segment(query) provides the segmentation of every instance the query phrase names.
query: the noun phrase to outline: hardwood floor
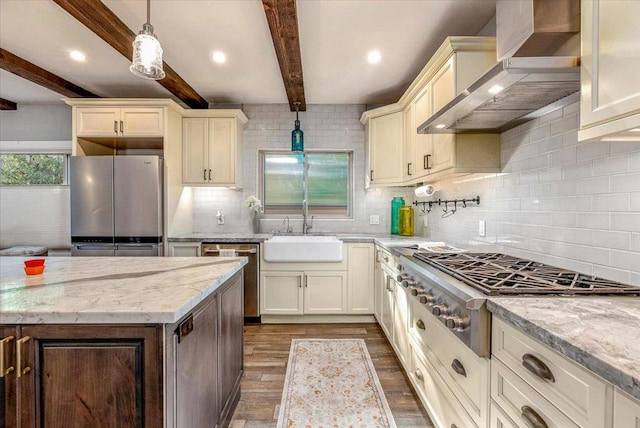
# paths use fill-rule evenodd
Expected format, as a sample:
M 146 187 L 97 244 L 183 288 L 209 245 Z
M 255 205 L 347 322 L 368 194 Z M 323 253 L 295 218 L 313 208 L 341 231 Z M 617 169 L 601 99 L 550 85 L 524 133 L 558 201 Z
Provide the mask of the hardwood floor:
M 378 324 L 299 324 L 279 325 L 269 324 L 244 326 L 244 375 L 241 386 L 242 390 L 240 401 L 231 422 L 231 428 L 267 428 L 276 426 L 291 342 L 292 338 L 360 338 L 364 339 L 396 423 L 399 428 L 420 427 L 433 427 L 431 420 L 421 405 L 384 334 Z

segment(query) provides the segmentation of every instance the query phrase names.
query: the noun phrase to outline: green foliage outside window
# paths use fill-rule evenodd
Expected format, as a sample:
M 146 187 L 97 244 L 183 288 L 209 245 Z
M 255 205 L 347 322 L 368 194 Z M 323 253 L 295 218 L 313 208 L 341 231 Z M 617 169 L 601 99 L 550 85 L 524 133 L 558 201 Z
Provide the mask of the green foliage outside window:
M 0 184 L 5 185 L 57 185 L 64 184 L 65 155 L 57 154 L 0 154 Z

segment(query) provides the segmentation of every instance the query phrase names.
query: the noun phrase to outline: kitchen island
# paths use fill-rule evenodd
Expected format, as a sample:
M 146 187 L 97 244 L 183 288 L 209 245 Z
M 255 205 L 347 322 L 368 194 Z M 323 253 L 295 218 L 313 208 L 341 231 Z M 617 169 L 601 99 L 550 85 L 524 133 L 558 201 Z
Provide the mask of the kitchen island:
M 0 258 L 0 415 L 4 416 L 1 426 L 37 426 L 200 427 L 228 424 L 240 394 L 239 383 L 242 373 L 242 357 L 243 301 L 242 270 L 247 261 L 242 258 L 47 258 L 43 275 L 26 276 L 23 270 L 23 258 Z

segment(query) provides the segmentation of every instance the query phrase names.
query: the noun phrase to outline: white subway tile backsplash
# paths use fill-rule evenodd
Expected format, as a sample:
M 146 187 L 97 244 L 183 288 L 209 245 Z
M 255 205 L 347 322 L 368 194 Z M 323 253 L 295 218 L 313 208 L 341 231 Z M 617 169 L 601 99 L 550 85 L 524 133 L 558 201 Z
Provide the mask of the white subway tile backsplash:
M 640 192 L 640 172 L 626 174 L 614 175 L 611 178 L 611 190 L 614 192 Z
M 577 160 L 580 161 L 592 159 L 599 159 L 606 158 L 609 153 L 609 142 L 604 142 L 599 141 L 597 142 L 593 142 L 583 143 L 577 146 Z
M 628 213 L 611 213 L 611 225 L 612 229 L 617 230 L 629 231 L 636 232 L 640 232 L 640 212 Z
M 564 179 L 570 179 L 590 177 L 593 176 L 593 161 L 586 161 L 573 164 L 562 166 L 563 175 Z
M 605 175 L 625 173 L 629 171 L 629 157 L 625 155 L 621 156 L 614 156 L 604 159 L 600 159 L 593 161 L 594 171 L 594 175 Z
M 631 271 L 640 272 L 640 255 L 636 252 L 630 252 L 626 251 L 612 250 L 611 255 L 611 266 L 616 268 L 625 269 Z
M 630 243 L 632 234 L 629 232 L 625 232 L 606 230 L 593 230 L 593 242 L 596 246 L 614 249 L 627 250 L 631 249 Z
M 604 212 L 617 211 L 629 211 L 630 207 L 630 195 L 623 193 L 617 193 L 615 194 L 601 194 L 593 196 L 593 211 L 600 211 Z
M 611 224 L 611 214 L 607 213 L 600 213 L 582 212 L 577 214 L 577 227 L 587 229 L 609 229 Z
M 578 180 L 577 193 L 580 194 L 591 194 L 606 193 L 610 191 L 610 180 L 609 176 L 600 177 L 588 178 Z

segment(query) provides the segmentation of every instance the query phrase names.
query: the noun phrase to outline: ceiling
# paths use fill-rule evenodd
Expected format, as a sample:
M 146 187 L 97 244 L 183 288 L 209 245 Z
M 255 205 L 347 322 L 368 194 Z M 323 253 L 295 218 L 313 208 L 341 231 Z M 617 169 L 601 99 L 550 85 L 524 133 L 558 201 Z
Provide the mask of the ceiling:
M 426 63 L 447 35 L 476 35 L 495 16 L 495 0 L 297 0 L 297 10 L 305 92 L 307 104 L 379 104 L 395 102 Z M 151 0 L 151 22 L 164 50 L 164 60 L 198 93 L 210 103 L 287 103 L 287 97 L 261 0 Z M 0 0 L 0 47 L 102 97 L 149 97 L 176 98 L 158 83 L 138 78 L 129 72 L 129 61 L 51 0 Z M 0 97 L 18 103 L 57 103 L 63 96 L 0 69 Z M 102 0 L 136 34 L 146 20 L 146 0 Z M 374 66 L 366 61 L 367 52 L 375 49 L 382 52 L 382 61 Z M 75 62 L 68 57 L 71 50 L 80 50 L 88 56 L 86 62 Z M 211 58 L 213 51 L 223 51 L 228 58 L 225 64 L 216 64 Z

